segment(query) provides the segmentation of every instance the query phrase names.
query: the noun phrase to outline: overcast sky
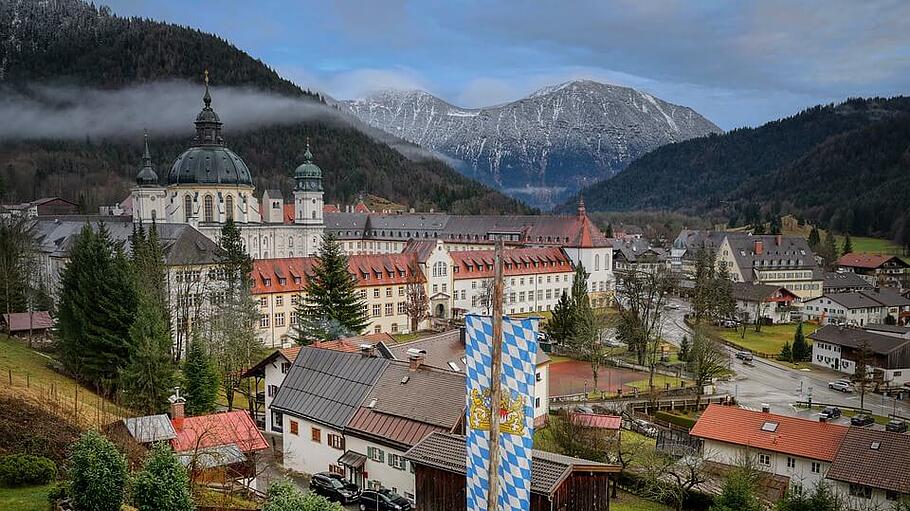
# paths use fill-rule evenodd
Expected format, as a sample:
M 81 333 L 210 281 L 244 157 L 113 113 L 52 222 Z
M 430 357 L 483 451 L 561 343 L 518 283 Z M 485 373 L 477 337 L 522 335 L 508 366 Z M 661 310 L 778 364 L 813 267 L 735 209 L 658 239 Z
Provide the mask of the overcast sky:
M 119 15 L 137 15 L 191 26 L 220 35 L 305 88 L 319 89 L 338 99 L 357 97 L 379 88 L 422 88 L 462 107 L 479 107 L 517 99 L 543 86 L 581 77 L 636 87 L 668 101 L 692 107 L 725 129 L 756 125 L 791 114 L 807 106 L 858 96 L 887 96 L 910 93 L 910 1 L 779 0 L 698 2 L 629 0 L 555 1 L 363 1 L 111 0 L 104 1 Z M 210 70 L 216 83 L 218 70 Z

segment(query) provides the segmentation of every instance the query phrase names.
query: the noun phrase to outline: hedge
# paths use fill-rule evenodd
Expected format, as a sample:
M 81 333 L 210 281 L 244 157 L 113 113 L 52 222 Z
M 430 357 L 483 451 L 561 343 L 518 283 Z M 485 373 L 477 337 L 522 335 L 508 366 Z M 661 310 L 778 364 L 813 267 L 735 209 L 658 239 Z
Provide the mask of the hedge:
M 23 454 L 8 455 L 0 458 L 0 485 L 8 487 L 35 486 L 49 483 L 56 477 L 57 469 L 55 463 L 46 457 Z
M 692 429 L 697 421 L 695 419 L 670 413 L 661 411 L 659 411 L 654 414 L 655 420 L 661 420 L 678 426 L 688 430 Z

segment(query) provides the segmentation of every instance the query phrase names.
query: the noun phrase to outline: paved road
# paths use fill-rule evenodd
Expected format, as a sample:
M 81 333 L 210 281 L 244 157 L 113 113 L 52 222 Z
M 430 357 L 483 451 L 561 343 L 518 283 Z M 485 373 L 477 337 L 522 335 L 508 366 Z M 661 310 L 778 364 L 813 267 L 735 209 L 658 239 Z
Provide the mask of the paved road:
M 797 410 L 791 405 L 797 401 L 807 401 L 811 392 L 813 402 L 856 407 L 860 406 L 859 394 L 846 394 L 828 389 L 828 382 L 845 375 L 813 367 L 811 371 L 795 371 L 756 357 L 751 365 L 746 365 L 734 357 L 735 349 L 727 348 L 731 358 L 731 366 L 737 374 L 732 381 L 719 383 L 718 390 L 735 396 L 740 404 L 749 408 L 760 409 L 763 403 L 770 405 L 773 412 L 789 415 L 814 415 L 804 410 Z M 691 311 L 687 301 L 675 299 L 670 302 L 679 309 L 667 309 L 662 333 L 669 342 L 678 345 L 684 334 L 691 339 L 691 331 L 683 321 L 684 313 Z M 869 393 L 865 399 L 865 407 L 878 415 L 889 415 L 895 405 L 892 399 Z M 910 417 L 910 404 L 906 401 L 897 401 L 896 406 L 897 413 Z

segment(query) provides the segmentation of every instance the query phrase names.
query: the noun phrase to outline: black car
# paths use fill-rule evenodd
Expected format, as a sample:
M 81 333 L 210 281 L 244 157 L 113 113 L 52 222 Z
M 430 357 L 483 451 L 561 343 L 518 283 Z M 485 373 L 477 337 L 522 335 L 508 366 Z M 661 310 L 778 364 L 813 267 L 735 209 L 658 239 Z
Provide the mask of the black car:
M 885 429 L 888 431 L 900 433 L 904 433 L 908 431 L 908 426 L 906 422 L 899 420 L 891 420 L 886 424 Z
M 850 421 L 851 425 L 856 426 L 864 427 L 869 425 L 874 424 L 875 420 L 871 415 L 864 414 L 860 414 L 852 417 Z
M 313 475 L 310 480 L 310 487 L 311 491 L 328 499 L 345 504 L 357 502 L 361 494 L 359 487 L 355 484 L 348 481 L 342 476 L 338 474 L 327 472 L 322 472 Z
M 841 410 L 836 407 L 825 407 L 820 415 L 826 419 L 838 419 L 841 415 Z
M 359 503 L 359 509 L 362 511 L 410 511 L 412 507 L 411 503 L 405 498 L 388 489 L 380 489 L 378 490 L 363 490 L 360 496 Z

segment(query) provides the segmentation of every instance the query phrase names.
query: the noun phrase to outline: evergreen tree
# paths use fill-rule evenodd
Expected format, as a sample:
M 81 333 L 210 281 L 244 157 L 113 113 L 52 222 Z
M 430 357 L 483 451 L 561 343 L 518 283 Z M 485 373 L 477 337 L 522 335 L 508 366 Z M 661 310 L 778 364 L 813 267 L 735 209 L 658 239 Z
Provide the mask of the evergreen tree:
M 613 238 L 614 236 L 614 232 L 613 228 L 612 223 L 608 223 L 606 231 L 605 230 L 604 234 L 606 238 Z
M 684 362 L 687 360 L 690 349 L 690 343 L 687 336 L 685 334 L 681 340 L 679 350 L 677 356 L 679 360 Z
M 778 357 L 780 360 L 793 363 L 793 355 L 790 343 L 788 340 L 783 346 Z
M 807 241 L 810 248 L 814 252 L 818 253 L 820 247 L 821 241 L 819 231 L 817 227 L 813 226 L 808 237 Z
M 225 278 L 227 297 L 229 301 L 239 295 L 241 296 L 248 295 L 251 287 L 251 275 L 253 267 L 253 261 L 244 247 L 240 230 L 230 218 L 221 229 L 220 245 L 222 252 L 220 260 L 220 266 Z
M 302 345 L 306 345 L 318 340 L 336 339 L 343 336 L 360 334 L 369 324 L 365 302 L 355 287 L 355 278 L 349 273 L 347 256 L 331 234 L 327 233 L 323 238 L 317 263 L 313 267 L 304 287 L 304 296 L 297 308 L 298 320 L 296 341 Z
M 206 350 L 203 342 L 198 333 L 194 332 L 183 368 L 186 401 L 185 410 L 188 415 L 201 415 L 214 411 L 218 394 L 219 384 L 219 377 L 217 367 Z
M 552 342 L 558 344 L 563 344 L 574 338 L 575 313 L 572 300 L 570 300 L 567 293 L 563 291 L 553 310 L 551 318 L 547 323 L 547 331 Z
M 756 485 L 755 476 L 751 471 L 745 468 L 737 468 L 730 472 L 725 479 L 721 493 L 715 499 L 709 511 L 762 511 L 764 508 L 755 494 Z
M 126 404 L 135 411 L 145 416 L 163 412 L 168 408 L 168 399 L 174 384 L 175 371 L 170 353 L 171 341 L 170 333 L 159 306 L 150 302 L 150 298 L 142 294 L 135 321 L 129 331 L 130 335 L 129 358 L 120 375 L 120 386 Z
M 827 230 L 821 250 L 821 254 L 825 261 L 826 267 L 829 270 L 833 270 L 838 256 L 838 251 L 833 231 Z
M 844 241 L 843 242 L 843 246 L 841 254 L 845 255 L 853 252 L 853 247 L 851 237 L 849 233 L 845 233 Z
M 589 300 L 587 282 L 588 275 L 582 263 L 580 263 L 576 266 L 571 289 L 573 308 L 576 314 L 585 309 L 590 308 L 590 304 Z
M 76 238 L 70 253 L 70 259 L 61 276 L 61 288 L 58 312 L 59 343 L 63 363 L 73 374 L 102 390 L 109 391 L 129 357 L 130 330 L 136 314 L 137 298 L 130 264 L 120 245 L 113 242 L 106 227 L 100 223 L 97 233 L 87 224 Z
M 780 216 L 775 215 L 770 218 L 770 234 L 776 235 L 778 234 L 782 234 L 782 226 Z
M 159 309 L 160 313 L 169 327 L 170 323 L 169 304 L 166 279 L 166 269 L 163 252 L 156 224 L 153 222 L 147 232 L 141 224 L 135 227 L 131 237 L 132 255 L 132 261 L 138 294 L 146 297 L 151 305 Z
M 752 233 L 755 235 L 762 235 L 766 233 L 766 229 L 765 228 L 764 223 L 760 222 L 752 225 Z
M 332 502 L 323 497 L 312 492 L 303 492 L 292 482 L 285 480 L 281 480 L 271 484 L 268 489 L 265 502 L 261 511 L 345 511 L 339 503 Z
M 715 274 L 714 255 L 710 250 L 700 249 L 696 255 L 695 266 L 694 285 L 692 299 L 693 315 L 696 323 L 708 318 L 711 314 L 712 304 L 713 288 L 715 281 Z
M 28 310 L 28 304 L 35 279 L 37 258 L 37 245 L 34 224 L 30 219 L 23 218 L 0 218 L 0 313 L 24 312 Z M 32 304 L 32 310 L 43 310 L 37 308 L 34 298 Z
M 807 359 L 811 356 L 811 350 L 805 338 L 803 331 L 803 322 L 798 322 L 794 335 L 794 339 L 791 348 L 793 362 L 800 362 Z
M 194 507 L 190 491 L 190 480 L 186 469 L 169 446 L 165 443 L 157 443 L 149 452 L 142 469 L 134 478 L 132 486 L 132 502 L 138 511 L 192 511 Z
M 70 471 L 69 494 L 75 509 L 82 511 L 120 511 L 128 478 L 126 459 L 110 441 L 93 429 L 86 433 L 74 444 L 70 457 Z

